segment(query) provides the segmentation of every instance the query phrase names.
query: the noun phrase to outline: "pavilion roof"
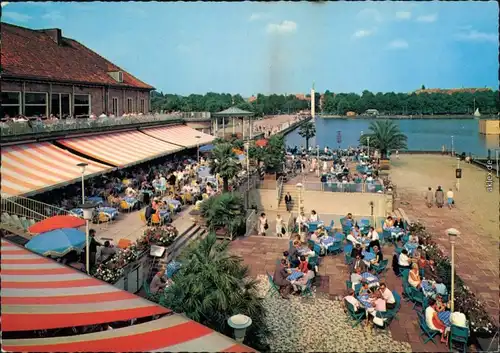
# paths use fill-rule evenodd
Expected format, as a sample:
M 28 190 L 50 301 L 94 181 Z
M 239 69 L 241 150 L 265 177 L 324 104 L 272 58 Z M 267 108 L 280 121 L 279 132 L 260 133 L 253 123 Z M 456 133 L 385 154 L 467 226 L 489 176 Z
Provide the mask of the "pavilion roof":
M 254 115 L 254 113 L 252 112 L 246 111 L 236 107 L 231 107 L 227 109 L 217 113 L 213 113 L 212 115 L 218 117 L 250 117 Z

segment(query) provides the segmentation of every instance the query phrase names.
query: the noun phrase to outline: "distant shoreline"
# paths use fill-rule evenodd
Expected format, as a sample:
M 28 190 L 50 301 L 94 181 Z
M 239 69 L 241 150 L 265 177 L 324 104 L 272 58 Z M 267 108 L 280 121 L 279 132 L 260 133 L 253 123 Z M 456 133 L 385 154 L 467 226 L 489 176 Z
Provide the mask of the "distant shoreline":
M 472 115 L 412 115 L 414 116 L 406 115 L 384 115 L 370 116 L 362 115 L 352 116 L 330 115 L 319 115 L 316 117 L 323 119 L 342 119 L 347 120 L 351 119 L 364 120 L 389 119 L 410 120 L 438 119 L 448 120 L 461 119 L 474 119 L 478 120 L 485 119 L 492 119 L 497 120 L 500 118 L 498 116 L 494 115 L 475 117 Z

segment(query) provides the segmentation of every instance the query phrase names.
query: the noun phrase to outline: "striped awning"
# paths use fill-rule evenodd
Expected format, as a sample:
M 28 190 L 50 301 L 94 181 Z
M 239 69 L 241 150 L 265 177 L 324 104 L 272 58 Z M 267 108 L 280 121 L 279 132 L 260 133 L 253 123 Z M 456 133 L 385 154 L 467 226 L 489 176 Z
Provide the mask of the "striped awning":
M 69 148 L 88 156 L 115 166 L 124 167 L 140 163 L 149 160 L 176 152 L 182 149 L 180 146 L 174 145 L 151 137 L 139 131 L 127 131 L 100 135 L 79 137 L 60 140 L 57 141 Z
M 2 343 L 4 351 L 31 352 L 88 352 L 97 351 L 122 352 L 155 351 L 188 352 L 193 351 L 250 352 L 254 350 L 237 343 L 233 340 L 187 318 L 173 313 L 168 309 L 127 292 L 49 259 L 33 253 L 24 248 L 2 239 L 1 244 L 1 279 L 2 293 L 1 298 L 2 310 L 1 319 L 3 335 Z M 9 338 L 9 332 L 28 331 L 114 323 L 118 321 L 125 321 L 162 314 L 162 317 L 145 323 L 93 333 L 60 337 L 13 339 Z
M 81 171 L 77 164 L 82 163 L 88 163 L 85 173 L 85 177 L 106 172 L 112 168 L 103 164 L 97 163 L 73 154 L 48 142 L 43 142 L 14 146 L 2 147 L 1 154 L 1 194 L 14 196 L 30 194 L 36 192 L 41 192 L 77 181 L 81 178 Z
M 143 129 L 142 131 L 147 134 L 158 139 L 165 141 L 188 148 L 195 147 L 198 145 L 200 146 L 211 143 L 215 138 L 214 136 L 200 132 L 187 126 L 183 125 L 179 125 L 175 126 L 163 127 L 151 128 Z

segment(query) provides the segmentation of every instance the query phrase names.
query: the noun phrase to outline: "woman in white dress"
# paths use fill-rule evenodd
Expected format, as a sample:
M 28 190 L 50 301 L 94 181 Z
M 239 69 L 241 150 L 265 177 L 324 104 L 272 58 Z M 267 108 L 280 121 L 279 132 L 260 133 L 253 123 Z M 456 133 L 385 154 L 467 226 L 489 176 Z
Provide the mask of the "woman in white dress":
M 268 228 L 267 218 L 266 217 L 265 213 L 261 213 L 260 217 L 259 218 L 259 225 L 258 223 L 259 234 L 263 236 L 266 236 L 266 232 Z
M 282 229 L 285 228 L 286 230 L 283 219 L 279 213 L 276 218 L 276 236 L 279 237 L 283 237 Z

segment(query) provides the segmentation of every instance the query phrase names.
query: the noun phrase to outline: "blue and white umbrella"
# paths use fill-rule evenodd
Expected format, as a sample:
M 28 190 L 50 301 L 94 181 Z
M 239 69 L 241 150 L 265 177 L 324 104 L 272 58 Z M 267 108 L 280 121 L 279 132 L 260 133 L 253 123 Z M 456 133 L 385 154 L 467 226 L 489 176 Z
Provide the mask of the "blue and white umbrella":
M 61 257 L 74 250 L 80 252 L 85 245 L 85 239 L 86 241 L 85 233 L 77 229 L 69 228 L 63 228 L 61 229 L 55 230 L 37 235 L 26 244 L 25 247 L 30 250 L 44 256 L 50 256 Z

